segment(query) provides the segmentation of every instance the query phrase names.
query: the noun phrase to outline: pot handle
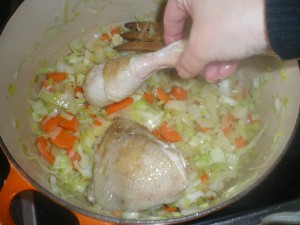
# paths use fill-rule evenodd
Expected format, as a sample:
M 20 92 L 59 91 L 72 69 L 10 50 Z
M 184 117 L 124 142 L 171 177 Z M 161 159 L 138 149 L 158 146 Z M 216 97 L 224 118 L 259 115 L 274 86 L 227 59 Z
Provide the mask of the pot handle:
M 11 202 L 14 198 L 17 195 L 23 191 L 31 190 L 34 191 L 37 189 L 25 179 L 15 167 L 11 162 L 10 164 L 10 170 L 7 179 L 6 179 L 2 188 L 0 192 L 0 225 L 15 225 L 10 213 L 10 206 Z
M 10 166 L 10 170 L 7 179 L 6 179 L 2 188 L 0 192 L 0 225 L 15 225 L 10 213 L 10 205 L 13 199 L 19 194 L 24 191 L 38 191 L 31 183 L 26 180 L 11 162 L 9 162 Z M 86 216 L 77 212 L 71 211 L 78 220 L 80 225 L 114 225 L 114 223 L 107 222 L 98 220 L 94 218 Z
M 10 213 L 10 205 L 13 199 L 19 194 L 24 191 L 38 191 L 31 183 L 26 180 L 14 165 L 14 164 L 9 161 L 10 168 L 8 176 L 4 183 L 3 187 L 0 191 L 0 225 L 15 225 Z M 96 219 L 79 213 L 75 211 L 71 211 L 78 220 L 80 225 L 113 225 L 116 223 L 107 222 Z

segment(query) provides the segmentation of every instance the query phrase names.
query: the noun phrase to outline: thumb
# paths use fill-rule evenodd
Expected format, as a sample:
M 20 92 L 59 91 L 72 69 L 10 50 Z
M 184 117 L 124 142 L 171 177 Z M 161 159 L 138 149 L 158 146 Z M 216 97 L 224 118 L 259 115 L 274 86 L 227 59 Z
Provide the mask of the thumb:
M 239 61 L 235 60 L 230 60 L 232 61 L 225 61 L 213 62 L 206 65 L 203 72 L 203 75 L 207 81 L 212 82 L 214 82 L 218 80 L 227 78 L 234 73 L 238 65 Z

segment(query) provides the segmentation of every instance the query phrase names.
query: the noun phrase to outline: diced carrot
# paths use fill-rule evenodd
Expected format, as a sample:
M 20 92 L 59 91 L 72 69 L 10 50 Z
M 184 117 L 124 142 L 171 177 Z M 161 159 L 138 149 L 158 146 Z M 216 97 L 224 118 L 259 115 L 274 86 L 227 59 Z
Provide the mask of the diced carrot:
M 108 106 L 107 106 L 106 110 L 108 114 L 111 114 L 115 112 L 125 108 L 135 101 L 132 99 L 134 98 L 128 97 L 123 100 L 119 102 L 114 103 Z
M 83 94 L 84 92 L 83 88 L 79 86 L 75 86 L 74 91 L 75 95 L 79 94 Z
M 71 161 L 74 162 L 75 161 L 79 161 L 81 158 L 78 152 L 73 152 L 71 157 L 69 158 L 71 158 Z M 70 156 L 70 155 L 70 151 L 69 150 L 69 154 L 67 150 L 68 155 Z M 70 149 L 71 151 L 73 150 L 71 149 Z
M 164 92 L 162 88 L 159 87 L 155 89 L 154 90 L 153 92 L 155 97 L 159 99 L 159 100 L 164 102 L 165 105 L 170 99 L 170 97 Z
M 229 135 L 233 132 L 233 128 L 231 127 L 226 127 L 222 129 L 223 132 L 225 136 L 228 136 L 226 137 L 231 136 Z
M 51 80 L 44 79 L 46 80 L 42 80 L 41 85 L 42 87 L 50 91 L 53 90 L 53 81 Z
M 53 73 L 49 73 L 46 75 L 48 79 L 51 79 L 55 82 L 60 82 L 66 79 L 67 79 L 67 73 L 63 72 L 55 72 Z
M 179 210 L 177 207 L 168 205 L 166 204 L 164 204 L 162 208 L 164 210 L 169 213 L 176 212 L 180 211 Z
M 67 130 L 73 131 L 77 131 L 78 120 L 77 120 L 76 116 L 71 113 L 67 112 L 66 114 L 65 112 L 57 116 L 58 125 L 63 128 Z
M 116 217 L 121 217 L 122 214 L 121 211 L 112 211 L 112 214 Z
M 81 157 L 80 157 L 79 153 L 75 152 L 73 156 L 72 155 L 71 160 L 72 162 L 76 161 L 80 161 Z
M 112 34 L 112 35 L 121 33 L 121 31 L 120 27 L 116 27 L 114 28 L 109 32 Z
M 258 123 L 259 121 L 259 119 L 253 119 L 253 114 L 250 112 L 249 111 L 247 116 L 248 118 L 248 122 L 251 124 Z
M 145 92 L 144 95 L 143 95 L 147 102 L 152 103 L 153 103 L 154 100 L 152 96 L 149 94 Z
M 68 131 L 61 128 L 60 129 L 60 130 L 56 137 L 54 138 L 50 138 L 51 143 L 57 146 L 57 147 L 65 149 L 72 148 L 74 144 L 75 140 L 79 139 L 74 135 L 68 132 Z
M 42 129 L 44 132 L 48 132 L 55 129 L 58 125 L 58 121 L 56 116 L 52 117 L 53 116 L 46 116 L 42 121 L 40 125 Z
M 110 31 L 111 36 L 112 35 L 121 33 L 121 29 L 118 27 L 116 27 L 114 28 Z M 104 33 L 106 34 L 102 34 L 101 39 L 102 40 L 109 40 L 112 38 L 108 35 L 110 34 Z
M 232 98 L 232 99 L 240 101 L 241 100 L 244 98 L 241 94 L 235 94 L 237 95 L 233 95 L 229 97 Z
M 236 138 L 234 142 L 236 148 L 238 149 L 243 147 L 247 145 L 248 143 L 248 141 L 244 139 L 244 138 L 240 136 L 241 137 Z
M 233 126 L 232 128 L 234 121 L 235 123 L 235 119 L 233 115 L 229 113 L 227 114 L 222 116 L 220 120 L 221 124 L 221 128 L 225 136 L 230 136 L 233 131 Z
M 93 124 L 97 126 L 101 126 L 102 124 L 103 123 L 95 118 L 93 121 Z
M 163 121 L 159 128 L 159 131 L 162 137 L 166 140 L 172 142 L 176 142 L 181 140 L 182 139 L 179 133 L 173 129 L 173 128 L 169 126 L 167 122 Z
M 96 117 L 96 115 L 94 114 L 90 114 L 90 117 L 93 119 L 97 118 Z
M 224 128 L 231 127 L 233 124 L 235 120 L 235 117 L 230 113 L 227 114 L 222 116 L 221 119 L 221 126 L 222 130 Z
M 157 138 L 161 139 L 162 138 L 160 134 L 160 132 L 158 128 L 157 128 L 153 130 L 152 131 L 151 133 Z
M 38 149 L 38 150 L 44 159 L 50 163 L 52 165 L 54 163 L 55 159 L 51 152 L 47 142 L 45 138 L 41 136 L 40 136 L 36 138 L 36 145 Z
M 243 87 L 241 91 L 235 95 L 231 96 L 232 99 L 238 100 L 242 100 L 246 98 L 248 94 L 248 89 L 245 87 Z M 238 83 L 237 84 L 238 86 Z
M 178 100 L 185 100 L 188 93 L 187 91 L 182 88 L 177 86 L 173 86 L 171 90 L 170 94 Z
M 72 162 L 76 161 L 80 161 L 81 158 L 79 153 L 72 150 L 74 149 L 71 148 L 67 148 L 69 149 L 66 149 L 67 154 L 70 158 Z
M 79 162 L 81 158 L 80 154 L 77 152 L 73 151 L 73 149 L 71 148 L 67 149 L 66 148 L 66 152 L 70 159 L 72 164 L 73 169 L 76 170 L 77 170 L 75 163 L 75 162 Z
M 101 39 L 102 40 L 110 40 L 110 36 L 109 35 L 105 33 L 106 34 L 102 34 Z
M 203 133 L 206 133 L 209 129 L 210 128 L 203 127 L 196 121 L 194 121 L 195 128 L 199 131 Z
M 201 183 L 202 183 L 205 188 L 208 186 L 209 176 L 206 172 L 203 172 L 200 176 Z

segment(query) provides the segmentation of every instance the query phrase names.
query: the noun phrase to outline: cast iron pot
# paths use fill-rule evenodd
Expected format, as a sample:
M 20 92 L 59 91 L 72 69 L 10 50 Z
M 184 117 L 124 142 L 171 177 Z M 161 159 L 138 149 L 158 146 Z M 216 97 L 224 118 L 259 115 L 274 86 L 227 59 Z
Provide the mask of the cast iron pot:
M 94 211 L 87 201 L 77 198 L 65 200 L 51 191 L 48 180 L 49 174 L 38 165 L 34 160 L 30 160 L 27 155 L 28 151 L 36 151 L 33 143 L 34 138 L 31 129 L 28 100 L 30 96 L 33 79 L 38 72 L 39 60 L 46 59 L 49 65 L 54 62 L 57 55 L 66 50 L 67 43 L 75 37 L 86 36 L 97 25 L 119 22 L 135 21 L 136 17 L 146 17 L 155 20 L 160 18 L 163 7 L 162 1 L 136 0 L 71 1 L 51 0 L 26 0 L 14 14 L 3 31 L 0 40 L 0 65 L 1 71 L 0 84 L 1 96 L 0 94 L 1 113 L 0 122 L 1 146 L 10 162 L 10 173 L 0 193 L 0 223 L 7 225 L 13 224 L 9 211 L 10 202 L 19 193 L 25 190 L 32 190 L 37 191 L 61 205 L 71 210 L 78 219 L 81 224 L 109 224 L 122 223 L 133 224 L 137 223 L 146 224 L 162 224 L 181 223 L 198 218 L 221 209 L 238 200 L 256 187 L 272 170 L 283 155 L 291 139 L 296 126 L 299 109 L 300 95 L 300 79 L 297 61 L 289 61 L 282 63 L 277 57 L 259 56 L 243 61 L 239 69 L 245 83 L 251 85 L 251 76 L 269 76 L 268 82 L 263 88 L 259 112 L 263 122 L 267 124 L 267 128 L 255 147 L 255 158 L 244 165 L 238 176 L 226 189 L 234 187 L 235 191 L 231 192 L 214 205 L 204 210 L 174 219 L 158 220 L 128 220 L 101 215 Z M 274 105 L 274 99 L 288 99 L 288 103 L 283 113 L 276 112 Z M 15 92 L 8 94 L 8 89 L 16 88 Z M 276 135 L 277 141 L 273 142 Z

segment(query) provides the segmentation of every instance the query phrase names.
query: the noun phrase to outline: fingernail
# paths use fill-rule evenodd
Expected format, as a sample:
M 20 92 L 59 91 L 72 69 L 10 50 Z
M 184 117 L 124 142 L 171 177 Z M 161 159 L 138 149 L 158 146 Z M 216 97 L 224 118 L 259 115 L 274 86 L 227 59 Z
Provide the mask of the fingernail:
M 218 75 L 219 73 L 219 79 L 223 79 L 227 78 L 233 73 L 237 66 L 234 64 L 223 64 L 225 65 L 221 65 L 219 68 Z
M 204 73 L 205 77 L 205 78 L 208 82 L 212 82 L 211 83 L 216 81 L 218 78 L 218 67 L 214 66 L 207 66 L 205 69 Z

